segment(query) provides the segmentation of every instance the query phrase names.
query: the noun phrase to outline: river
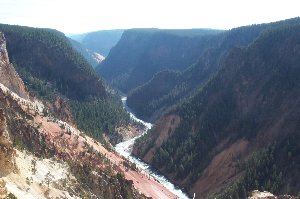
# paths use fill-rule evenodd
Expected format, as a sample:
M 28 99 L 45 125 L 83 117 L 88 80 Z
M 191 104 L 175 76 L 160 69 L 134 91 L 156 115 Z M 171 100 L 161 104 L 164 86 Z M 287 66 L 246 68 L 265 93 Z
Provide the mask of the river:
M 147 175 L 150 175 L 159 182 L 170 191 L 176 195 L 181 199 L 189 199 L 189 197 L 181 190 L 175 186 L 170 182 L 163 176 L 157 173 L 151 169 L 151 166 L 144 162 L 139 159 L 136 158 L 131 155 L 132 147 L 134 143 L 135 140 L 140 137 L 145 133 L 146 133 L 148 129 L 151 129 L 152 125 L 151 123 L 144 122 L 144 121 L 136 117 L 126 105 L 126 101 L 127 99 L 126 97 L 122 97 L 122 102 L 124 107 L 130 114 L 131 118 L 139 122 L 140 122 L 146 126 L 146 130 L 144 131 L 142 135 L 137 136 L 129 140 L 120 143 L 115 146 L 115 150 L 121 155 L 128 159 L 130 162 L 135 163 L 138 168 L 144 173 Z

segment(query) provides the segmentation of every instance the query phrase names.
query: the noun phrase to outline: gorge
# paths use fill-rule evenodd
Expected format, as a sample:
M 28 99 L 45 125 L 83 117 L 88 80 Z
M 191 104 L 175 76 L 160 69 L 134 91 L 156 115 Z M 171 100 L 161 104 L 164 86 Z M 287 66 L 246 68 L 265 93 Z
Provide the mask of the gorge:
M 135 137 L 125 141 L 118 143 L 115 147 L 116 152 L 118 153 L 127 159 L 132 163 L 135 164 L 139 171 L 150 178 L 152 178 L 160 183 L 170 191 L 176 195 L 181 199 L 189 199 L 189 197 L 178 188 L 176 187 L 163 176 L 162 175 L 157 173 L 151 166 L 139 159 L 131 155 L 133 145 L 136 139 L 137 139 L 148 132 L 147 131 L 151 129 L 152 128 L 152 124 L 137 118 L 131 111 L 127 106 L 126 103 L 127 97 L 122 97 L 122 101 L 125 109 L 129 112 L 132 119 L 144 125 L 145 127 L 144 132 L 141 134 Z
M 2 167 L 0 171 L 0 198 L 70 198 L 143 199 L 196 198 L 237 199 L 260 195 L 299 195 L 300 185 L 300 85 L 300 17 L 270 23 L 250 25 L 226 30 L 200 29 L 139 29 L 119 30 L 105 50 L 107 57 L 103 60 L 93 60 L 99 43 L 94 41 L 103 34 L 93 34 L 83 43 L 73 41 L 57 30 L 0 24 L 0 158 Z

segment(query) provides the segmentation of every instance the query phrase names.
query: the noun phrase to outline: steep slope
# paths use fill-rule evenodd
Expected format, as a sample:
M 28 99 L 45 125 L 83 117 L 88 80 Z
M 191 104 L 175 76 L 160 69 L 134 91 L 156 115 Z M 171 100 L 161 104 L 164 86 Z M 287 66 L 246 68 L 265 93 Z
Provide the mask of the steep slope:
M 94 68 L 102 62 L 105 58 L 104 56 L 87 48 L 82 44 L 77 41 L 73 40 L 74 39 L 69 39 L 69 40 L 74 48 L 76 50 L 88 61 L 90 65 Z
M 128 124 L 130 119 L 129 116 L 123 108 L 121 101 L 111 94 L 107 92 L 101 79 L 94 71 L 82 55 L 75 51 L 67 38 L 61 33 L 55 30 L 34 28 L 8 25 L 0 25 L 0 31 L 3 31 L 7 40 L 7 48 L 10 59 L 21 77 L 32 94 L 44 100 L 46 105 L 53 114 L 61 119 L 73 123 L 93 137 L 98 139 L 104 141 L 103 134 L 106 134 L 114 143 L 122 139 L 122 135 L 114 131 L 117 127 Z
M 24 98 L 28 98 L 29 97 L 27 91 L 26 93 L 25 87 L 22 81 L 12 65 L 9 62 L 8 54 L 7 54 L 5 38 L 3 34 L 4 33 L 0 33 L 0 45 L 1 43 L 0 50 L 0 77 L 2 84 L 3 84 L 11 90 L 17 93 Z
M 174 88 L 176 84 L 180 81 L 181 74 L 182 73 L 168 70 L 165 70 L 155 74 L 153 78 L 148 82 L 143 85 L 136 88 L 129 92 L 127 98 L 127 104 L 133 111 L 138 117 L 146 121 L 150 121 L 152 122 L 156 120 L 159 116 L 163 114 L 164 110 L 167 108 L 165 103 L 159 101 L 163 95 L 166 99 L 166 94 Z M 180 92 L 180 87 L 176 91 Z
M 124 30 L 118 29 L 120 30 L 103 30 L 92 32 L 82 34 L 78 35 L 73 35 L 69 37 L 79 42 L 85 46 L 89 49 L 93 50 L 93 51 L 103 55 L 106 57 L 109 53 L 112 47 L 116 45 L 117 41 L 118 42 L 122 35 Z
M 20 198 L 65 198 L 63 197 L 72 198 L 86 197 L 90 198 L 94 196 L 108 198 L 144 198 L 144 196 L 139 195 L 121 171 L 126 171 L 121 167 L 115 172 L 110 171 L 113 166 L 105 156 L 108 152 L 101 144 L 90 138 L 68 124 L 57 119 L 51 116 L 46 116 L 42 113 L 44 109 L 42 104 L 36 100 L 32 101 L 21 98 L 1 84 L 0 85 L 1 131 L 1 138 L 7 138 L 1 140 L 1 160 L 6 160 L 0 164 L 6 163 L 1 168 L 1 180 L 5 186 L 6 192 L 14 195 Z M 102 151 L 93 148 L 96 146 L 102 147 Z
M 187 32 L 176 30 L 143 29 L 132 29 L 124 32 L 120 40 L 110 53 L 106 60 L 99 65 L 95 70 L 106 79 L 111 84 L 125 93 L 149 81 L 156 73 L 166 69 L 177 70 L 183 70 L 188 66 L 195 62 L 203 50 L 201 43 L 205 43 L 210 36 L 219 32 L 221 32 L 216 30 L 198 30 L 196 35 L 195 30 L 184 30 Z
M 15 155 L 16 155 L 11 142 L 10 143 L 10 138 L 8 133 L 7 130 L 7 126 L 5 114 L 3 110 L 4 109 L 0 109 L 0 150 L 0 165 L 1 169 L 0 174 L 1 178 L 4 175 L 13 171 L 16 170 L 15 161 Z
M 169 192 L 163 186 L 152 179 L 148 179 L 142 174 L 132 165 L 119 156 L 111 149 L 107 149 L 100 143 L 88 136 L 71 125 L 51 115 L 44 104 L 33 97 L 26 99 L 11 91 L 9 88 L 2 84 L 2 79 L 0 79 L 0 163 L 0 194 L 1 198 L 21 198 L 28 199 L 37 198 L 41 199 L 46 198 L 105 198 L 109 199 L 122 198 L 132 198 L 143 199 L 151 197 L 155 198 L 172 198 L 176 196 Z M 5 74 L 7 79 L 14 81 L 19 81 L 23 85 L 22 80 L 14 73 L 9 72 Z M 7 54 L 5 41 L 1 32 L 1 36 L 0 45 L 4 54 Z M 7 62 L 8 66 L 13 68 L 6 56 L 2 56 L 0 60 L 1 63 Z
M 276 23 L 254 25 L 237 28 L 219 34 L 212 37 L 210 42 L 203 43 L 202 45 L 206 45 L 206 50 L 200 55 L 198 60 L 192 66 L 178 74 L 174 74 L 173 78 L 170 76 L 164 80 L 164 73 L 157 73 L 153 79 L 152 79 L 144 85 L 134 90 L 128 94 L 127 101 L 129 107 L 140 117 L 146 120 L 153 121 L 161 116 L 164 111 L 177 103 L 181 100 L 189 96 L 197 89 L 206 83 L 219 69 L 224 58 L 233 47 L 238 46 L 240 47 L 250 45 L 260 34 L 266 30 L 287 24 L 295 24 L 299 23 L 299 19 L 295 18 L 290 20 L 275 22 Z M 169 85 L 162 88 L 160 85 L 165 85 L 163 84 Z M 156 84 L 158 80 L 161 84 Z
M 137 142 L 134 150 L 135 154 L 152 164 L 174 181 L 188 190 L 190 194 L 196 193 L 196 198 L 206 198 L 213 196 L 219 198 L 245 198 L 248 192 L 255 189 L 265 189 L 275 193 L 289 193 L 297 194 L 300 186 L 298 179 L 300 160 L 299 154 L 300 148 L 299 142 L 300 94 L 299 39 L 300 25 L 287 23 L 282 26 L 266 32 L 247 48 L 234 48 L 226 57 L 218 74 L 213 78 L 190 99 L 171 111 L 162 118 L 153 130 Z
M 88 96 L 105 97 L 106 93 L 101 81 L 98 76 L 94 74 L 93 70 L 83 57 L 74 51 L 67 38 L 61 33 L 55 30 L 30 28 L 28 27 L 5 25 L 1 25 L 0 30 L 5 34 L 7 41 L 7 47 L 11 61 L 16 65 L 17 69 L 22 68 L 28 73 L 34 77 L 50 82 L 63 94 L 72 99 L 80 99 L 80 100 L 90 97 Z M 19 72 L 22 76 L 24 72 L 20 70 Z

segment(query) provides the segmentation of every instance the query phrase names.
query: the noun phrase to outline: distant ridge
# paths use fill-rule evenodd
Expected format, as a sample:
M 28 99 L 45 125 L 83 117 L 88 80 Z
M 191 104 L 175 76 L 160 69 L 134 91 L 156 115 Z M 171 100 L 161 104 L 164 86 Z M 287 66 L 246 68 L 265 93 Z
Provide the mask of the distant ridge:
M 131 29 L 124 32 L 120 40 L 115 47 L 111 49 L 109 56 L 96 68 L 97 72 L 106 79 L 109 83 L 123 92 L 126 93 L 135 88 L 142 85 L 150 80 L 156 73 L 166 69 L 175 70 L 183 70 L 195 62 L 203 51 L 202 42 L 204 42 L 210 37 L 222 31 L 216 30 L 171 30 L 149 29 Z M 192 37 L 185 35 L 193 35 Z M 197 33 L 198 36 L 193 36 Z
M 106 57 L 109 53 L 112 47 L 116 45 L 117 41 L 118 42 L 122 35 L 124 30 L 120 29 L 115 29 L 117 30 L 102 30 L 76 35 L 70 35 L 69 37 L 79 42 L 84 46 L 87 48 L 92 50 Z

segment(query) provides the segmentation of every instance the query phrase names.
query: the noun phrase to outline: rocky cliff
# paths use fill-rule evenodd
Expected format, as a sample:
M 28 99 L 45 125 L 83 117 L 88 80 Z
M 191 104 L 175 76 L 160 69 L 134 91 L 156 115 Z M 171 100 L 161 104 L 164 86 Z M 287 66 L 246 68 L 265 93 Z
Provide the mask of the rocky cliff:
M 13 148 L 9 135 L 7 131 L 7 127 L 5 115 L 3 109 L 0 109 L 0 169 L 1 167 L 0 173 L 0 177 L 16 169 L 15 164 L 15 151 Z
M 24 98 L 28 99 L 28 94 L 23 83 L 23 82 L 14 68 L 14 66 L 10 63 L 6 47 L 6 40 L 3 33 L 0 32 L 0 75 L 1 83 L 7 87 L 12 91 L 16 93 Z

